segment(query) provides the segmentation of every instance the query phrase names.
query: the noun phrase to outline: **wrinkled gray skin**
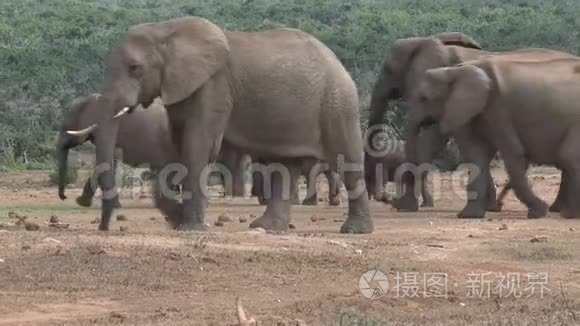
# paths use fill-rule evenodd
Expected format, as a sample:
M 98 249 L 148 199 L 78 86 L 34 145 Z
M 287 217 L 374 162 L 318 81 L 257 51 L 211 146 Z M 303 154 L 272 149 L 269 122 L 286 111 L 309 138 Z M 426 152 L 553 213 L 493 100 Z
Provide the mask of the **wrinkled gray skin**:
M 153 172 L 155 183 L 157 172 L 168 164 L 177 161 L 177 154 L 171 141 L 166 111 L 160 101 L 156 101 L 145 110 L 139 106 L 130 119 L 124 119 L 120 122 L 115 154 L 115 168 L 119 160 L 133 167 L 141 167 L 150 168 Z M 69 150 L 87 141 L 93 141 L 93 135 L 75 136 L 67 134 L 65 130 L 76 129 L 91 122 L 87 113 L 91 105 L 97 105 L 99 94 L 75 99 L 70 108 L 65 114 L 57 139 L 56 154 L 58 167 L 59 197 L 63 200 L 67 198 L 65 194 L 68 159 Z M 220 152 L 217 162 L 222 164 L 232 173 L 231 183 L 226 188 L 226 195 L 235 196 L 243 196 L 244 192 L 242 171 L 249 164 L 247 156 L 241 155 L 225 144 Z M 82 196 L 77 197 L 76 201 L 80 206 L 91 207 L 96 188 L 89 177 L 83 188 Z M 116 196 L 114 204 L 117 208 L 121 206 Z
M 119 120 L 113 117 L 126 107 L 147 106 L 159 95 L 167 110 L 173 142 L 177 148 L 180 161 L 187 169 L 183 182 L 184 199 L 182 205 L 170 197 L 163 197 L 160 207 L 173 227 L 182 230 L 206 230 L 205 213 L 207 196 L 198 182 L 205 166 L 217 156 L 223 140 L 259 161 L 284 164 L 293 179 L 299 172 L 301 161 L 308 158 L 329 162 L 331 169 L 337 171 L 339 161 L 350 165 L 341 178 L 350 194 L 348 216 L 340 231 L 347 233 L 369 233 L 373 231 L 362 170 L 363 150 L 357 90 L 351 77 L 332 51 L 311 35 L 295 29 L 277 29 L 260 32 L 244 32 L 226 31 L 205 19 L 197 17 L 187 17 L 156 23 L 133 26 L 113 49 L 107 61 L 100 110 L 93 110 L 93 122 L 98 124 L 94 135 L 98 163 L 112 162 Z M 251 223 L 250 227 L 272 230 L 288 230 L 291 202 L 288 194 L 288 180 L 278 173 L 273 173 L 270 199 L 263 215 Z M 113 209 L 112 196 L 103 197 L 103 206 L 100 230 L 107 230 Z M 114 189 L 114 178 L 110 169 L 98 178 L 101 189 Z
M 580 92 L 580 58 L 571 55 L 552 57 L 543 55 L 529 56 L 518 55 L 499 60 L 491 58 L 470 61 L 458 66 L 428 70 L 417 86 L 418 90 L 411 99 L 412 104 L 438 121 L 443 132 L 449 132 L 470 124 L 474 129 L 474 137 L 494 144 L 498 149 L 504 161 L 516 197 L 528 207 L 528 218 L 546 217 L 548 205 L 534 194 L 529 184 L 526 173 L 530 163 L 555 166 L 561 169 L 563 177 L 558 195 L 560 215 L 567 218 L 580 218 L 580 202 L 576 199 L 580 189 Z
M 300 170 L 300 175 L 305 177 L 307 188 L 307 192 L 305 198 L 300 203 L 299 192 L 298 178 L 292 179 L 291 198 L 292 204 L 297 205 L 314 206 L 318 205 L 318 193 L 316 185 L 316 178 L 322 173 L 324 173 L 328 183 L 329 191 L 329 196 L 328 201 L 330 206 L 339 206 L 341 202 L 339 185 L 340 180 L 338 175 L 334 173 L 322 166 L 323 163 L 318 164 L 315 160 L 303 160 Z M 266 199 L 263 190 L 263 181 L 261 175 L 257 173 L 252 174 L 253 179 L 252 196 L 256 196 L 260 205 L 266 205 L 267 200 Z
M 367 155 L 365 163 L 365 177 L 367 186 L 369 190 L 369 198 L 374 197 L 376 201 L 390 202 L 384 192 L 385 187 L 388 182 L 397 182 L 397 190 L 401 186 L 400 181 L 401 173 L 404 168 L 404 164 L 408 163 L 406 156 L 405 146 L 406 142 L 401 140 L 389 140 L 385 152 L 380 155 Z M 427 188 L 426 181 L 427 177 L 427 173 L 423 173 L 420 187 L 423 200 L 421 207 L 433 207 L 433 199 Z M 427 140 L 424 136 L 419 138 Z
M 505 52 L 491 52 L 483 51 L 477 42 L 462 33 L 444 33 L 429 37 L 417 37 L 397 40 L 391 48 L 383 64 L 382 70 L 374 87 L 370 107 L 369 127 L 382 124 L 384 112 L 389 100 L 401 98 L 407 101 L 416 93 L 418 83 L 425 71 L 432 68 L 452 66 L 462 62 L 487 57 L 500 58 L 524 55 L 534 56 L 539 55 L 555 57 L 565 55 L 560 52 L 534 48 Z M 425 118 L 425 113 L 409 104 L 408 119 L 406 153 L 410 162 L 418 165 L 431 162 L 435 154 L 441 151 L 448 137 L 453 136 L 465 160 L 479 167 L 479 173 L 475 173 L 467 187 L 467 191 L 471 194 L 464 208 L 457 217 L 470 218 L 484 217 L 486 211 L 500 211 L 501 207 L 496 200 L 496 190 L 489 168 L 489 164 L 497 152 L 495 145 L 486 139 L 475 137 L 473 129 L 468 124 L 448 134 L 442 133 L 438 125 L 431 120 Z M 414 178 L 411 173 L 405 173 L 403 183 L 406 190 L 402 197 L 394 201 L 393 206 L 401 210 L 416 211 L 418 207 Z

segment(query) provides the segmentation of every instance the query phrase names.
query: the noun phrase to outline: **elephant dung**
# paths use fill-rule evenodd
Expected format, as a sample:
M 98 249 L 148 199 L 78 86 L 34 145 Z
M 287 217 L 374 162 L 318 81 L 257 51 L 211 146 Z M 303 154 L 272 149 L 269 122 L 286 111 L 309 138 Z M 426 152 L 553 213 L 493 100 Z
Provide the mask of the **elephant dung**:
M 128 220 L 126 216 L 121 214 L 119 216 L 118 214 L 116 218 L 117 220 L 118 221 L 126 221 Z
M 233 221 L 232 218 L 227 215 L 223 214 L 218 217 L 218 222 L 227 223 L 227 222 L 231 222 Z
M 536 235 L 529 241 L 532 243 L 546 243 L 548 239 L 547 236 L 540 235 Z
M 41 228 L 40 227 L 38 224 L 30 222 L 24 222 L 25 229 L 28 231 L 37 231 Z

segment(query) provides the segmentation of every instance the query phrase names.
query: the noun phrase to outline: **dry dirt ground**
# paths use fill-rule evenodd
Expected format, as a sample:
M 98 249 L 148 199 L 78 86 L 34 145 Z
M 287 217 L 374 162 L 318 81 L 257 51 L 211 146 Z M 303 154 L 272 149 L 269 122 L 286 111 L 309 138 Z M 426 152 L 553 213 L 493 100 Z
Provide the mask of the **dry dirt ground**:
M 545 219 L 527 220 L 525 208 L 510 194 L 502 213 L 490 213 L 482 220 L 460 220 L 454 217 L 465 201 L 453 194 L 449 174 L 443 177 L 441 196 L 433 209 L 423 209 L 417 213 L 398 213 L 383 203 L 371 202 L 376 231 L 369 235 L 342 235 L 337 232 L 345 217 L 346 205 L 331 208 L 323 201 L 316 207 L 294 206 L 293 213 L 294 229 L 280 235 L 248 230 L 248 223 L 263 210 L 254 198 L 225 199 L 215 192 L 211 199 L 207 219 L 212 226 L 207 233 L 187 233 L 168 230 L 162 216 L 154 209 L 147 193 L 124 194 L 121 200 L 124 207 L 116 212 L 126 218 L 112 223 L 113 232 L 99 233 L 92 221 L 99 216 L 99 200 L 89 210 L 75 205 L 74 198 L 81 192 L 78 186 L 68 190 L 69 200 L 59 201 L 55 189 L 47 186 L 47 173 L 1 174 L 0 177 L 0 268 L 0 325 L 236 325 L 235 300 L 240 297 L 248 313 L 265 325 L 580 325 L 580 219 L 566 220 L 554 214 Z M 535 192 L 548 201 L 553 201 L 559 185 L 559 174 L 555 170 L 537 169 L 529 174 Z M 371 269 L 385 273 L 389 285 L 378 299 L 367 299 L 359 288 L 361 276 Z M 35 222 L 41 229 L 27 231 L 24 226 L 13 225 L 23 215 L 30 227 Z M 49 227 L 50 216 L 55 216 L 69 228 Z M 213 226 L 221 214 L 232 219 L 223 226 Z M 377 289 L 387 284 L 374 279 L 367 286 Z M 497 184 L 505 183 L 505 175 L 495 173 Z

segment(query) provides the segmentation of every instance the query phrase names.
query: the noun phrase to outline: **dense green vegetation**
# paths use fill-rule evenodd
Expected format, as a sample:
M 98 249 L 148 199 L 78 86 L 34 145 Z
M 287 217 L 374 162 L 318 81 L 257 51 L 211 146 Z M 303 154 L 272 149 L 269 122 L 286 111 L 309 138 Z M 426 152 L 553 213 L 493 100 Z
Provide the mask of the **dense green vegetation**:
M 378 67 L 392 41 L 401 37 L 425 35 L 446 31 L 460 31 L 475 37 L 485 48 L 497 50 L 525 47 L 545 47 L 578 53 L 580 22 L 580 2 L 575 0 L 289 0 L 14 0 L 1 0 L 0 5 L 0 146 L 4 151 L 0 156 L 0 166 L 33 168 L 44 162 L 51 161 L 55 133 L 64 107 L 75 97 L 99 91 L 105 58 L 109 49 L 129 26 L 144 22 L 158 21 L 185 15 L 203 16 L 228 29 L 259 30 L 282 26 L 299 28 L 314 34 L 336 52 L 359 86 L 362 109 L 366 111 L 370 89 Z M 398 111 L 392 118 L 396 125 L 401 126 L 402 114 Z M 363 114 L 363 126 L 367 117 Z

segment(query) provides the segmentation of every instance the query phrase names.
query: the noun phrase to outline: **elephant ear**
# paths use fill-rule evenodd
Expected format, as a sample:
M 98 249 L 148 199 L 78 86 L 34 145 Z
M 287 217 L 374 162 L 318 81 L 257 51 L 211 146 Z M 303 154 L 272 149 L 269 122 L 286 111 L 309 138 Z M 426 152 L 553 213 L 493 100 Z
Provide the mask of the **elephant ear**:
M 437 34 L 431 36 L 442 41 L 446 45 L 454 45 L 469 48 L 482 49 L 481 45 L 471 37 L 465 34 L 458 32 L 446 32 Z
M 227 65 L 229 54 L 229 46 L 227 38 L 223 30 L 216 25 L 205 19 L 197 17 L 188 17 L 174 20 L 164 23 L 166 37 L 164 41 L 164 64 L 161 87 L 161 97 L 164 104 L 169 105 L 177 103 L 184 100 L 205 84 L 216 73 Z
M 427 70 L 426 74 L 430 81 L 444 83 L 448 85 L 449 92 L 444 103 L 443 115 L 440 121 L 440 128 L 443 133 L 446 134 L 462 126 L 479 114 L 482 113 L 488 101 L 492 83 L 491 79 L 484 70 L 474 65 L 461 65 L 459 66 Z

